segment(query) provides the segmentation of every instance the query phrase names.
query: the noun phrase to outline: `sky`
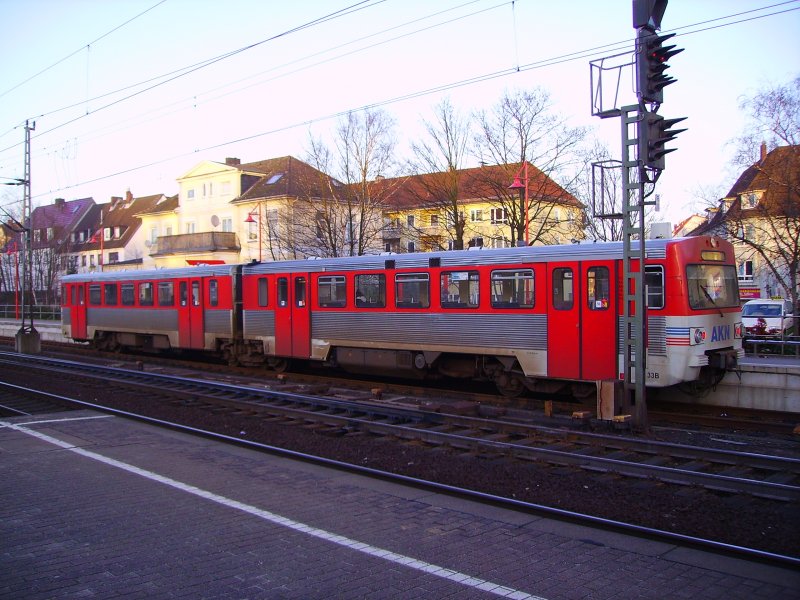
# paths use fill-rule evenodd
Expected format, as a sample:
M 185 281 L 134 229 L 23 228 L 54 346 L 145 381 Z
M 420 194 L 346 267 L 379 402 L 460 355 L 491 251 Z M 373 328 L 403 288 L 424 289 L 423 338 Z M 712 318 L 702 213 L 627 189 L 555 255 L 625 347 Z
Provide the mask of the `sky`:
M 534 0 L 303 0 L 0 0 L 0 20 L 5 26 L 0 42 L 0 184 L 23 178 L 25 122 L 36 123 L 31 135 L 31 186 L 33 206 L 51 204 L 55 198 L 93 198 L 98 204 L 131 190 L 134 196 L 178 193 L 177 179 L 201 161 L 239 157 L 244 163 L 288 155 L 306 158 L 310 135 L 328 137 L 342 114 L 370 106 L 385 110 L 396 120 L 400 158 L 410 158 L 410 142 L 424 135 L 421 123 L 445 97 L 462 113 L 491 108 L 505 92 L 541 87 L 550 94 L 553 111 L 574 126 L 588 126 L 614 157 L 621 157 L 621 119 L 593 117 L 591 62 L 606 58 L 606 67 L 631 62 L 634 36 L 631 0 L 580 0 L 553 2 Z M 669 73 L 678 81 L 666 88 L 659 113 L 668 118 L 687 117 L 655 191 L 660 197 L 659 220 L 675 223 L 704 208 L 701 190 L 712 190 L 722 197 L 739 174 L 730 168 L 734 140 L 748 123 L 740 101 L 767 87 L 787 84 L 800 74 L 800 0 L 670 0 L 661 23 L 661 32 L 678 34 L 670 41 L 685 51 L 671 59 Z M 603 70 L 603 109 L 636 103 L 629 67 Z M 18 215 L 22 186 L 0 186 L 0 207 Z M 465 166 L 478 166 L 476 157 Z

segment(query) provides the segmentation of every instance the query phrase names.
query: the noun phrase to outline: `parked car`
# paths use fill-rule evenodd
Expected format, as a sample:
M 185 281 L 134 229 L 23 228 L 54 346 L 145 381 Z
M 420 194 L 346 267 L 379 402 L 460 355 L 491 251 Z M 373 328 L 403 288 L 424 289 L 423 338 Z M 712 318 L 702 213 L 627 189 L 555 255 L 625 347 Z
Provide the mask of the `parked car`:
M 791 301 L 781 299 L 755 299 L 745 303 L 742 308 L 742 320 L 746 335 L 755 336 L 772 336 L 779 337 L 793 334 L 794 320 Z

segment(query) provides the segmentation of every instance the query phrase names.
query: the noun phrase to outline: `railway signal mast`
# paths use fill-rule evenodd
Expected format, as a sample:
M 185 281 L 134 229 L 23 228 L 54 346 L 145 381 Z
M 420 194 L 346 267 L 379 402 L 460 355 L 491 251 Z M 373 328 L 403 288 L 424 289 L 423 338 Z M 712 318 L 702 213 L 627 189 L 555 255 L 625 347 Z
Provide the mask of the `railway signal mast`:
M 592 114 L 602 118 L 621 117 L 622 157 L 620 161 L 593 164 L 593 180 L 597 183 L 595 171 L 601 171 L 600 200 L 596 184 L 593 191 L 594 217 L 622 219 L 624 286 L 624 305 L 622 349 L 624 363 L 623 404 L 633 403 L 633 421 L 638 428 L 647 428 L 646 385 L 646 341 L 647 337 L 645 255 L 645 208 L 656 204 L 647 198 L 654 193 L 654 185 L 665 168 L 665 156 L 676 149 L 665 146 L 684 130 L 674 128 L 684 118 L 668 119 L 657 113 L 664 99 L 664 88 L 677 81 L 666 73 L 669 66 L 666 62 L 683 50 L 665 43 L 676 34 L 658 35 L 668 0 L 633 0 L 633 26 L 637 31 L 634 61 L 619 60 L 620 54 L 591 62 Z M 621 210 L 608 210 L 604 187 L 605 173 L 610 168 L 620 168 L 623 189 Z M 632 65 L 634 70 L 637 104 L 617 107 L 619 80 Z M 603 76 L 616 73 L 617 85 L 604 87 Z M 609 88 L 612 92 L 613 107 L 604 106 Z

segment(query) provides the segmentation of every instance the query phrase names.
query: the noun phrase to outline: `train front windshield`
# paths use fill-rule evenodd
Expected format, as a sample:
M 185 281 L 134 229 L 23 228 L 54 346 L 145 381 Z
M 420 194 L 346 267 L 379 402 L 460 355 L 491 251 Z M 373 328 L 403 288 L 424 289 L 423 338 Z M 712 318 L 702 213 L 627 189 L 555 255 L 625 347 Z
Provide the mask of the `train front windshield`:
M 687 266 L 687 277 L 690 308 L 697 310 L 738 307 L 739 303 L 738 277 L 734 266 L 728 265 L 695 264 Z

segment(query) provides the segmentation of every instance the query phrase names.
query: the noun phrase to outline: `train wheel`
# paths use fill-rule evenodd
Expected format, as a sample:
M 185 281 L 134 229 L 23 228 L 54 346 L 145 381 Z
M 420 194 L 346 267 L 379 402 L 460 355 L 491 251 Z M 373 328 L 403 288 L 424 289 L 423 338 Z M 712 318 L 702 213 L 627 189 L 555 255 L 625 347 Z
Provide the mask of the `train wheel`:
M 267 360 L 268 366 L 275 371 L 279 373 L 282 373 L 288 370 L 290 366 L 290 362 L 289 359 L 283 358 L 271 358 Z
M 494 378 L 494 382 L 500 394 L 505 397 L 514 398 L 519 397 L 525 389 L 522 377 L 514 373 L 502 371 Z

